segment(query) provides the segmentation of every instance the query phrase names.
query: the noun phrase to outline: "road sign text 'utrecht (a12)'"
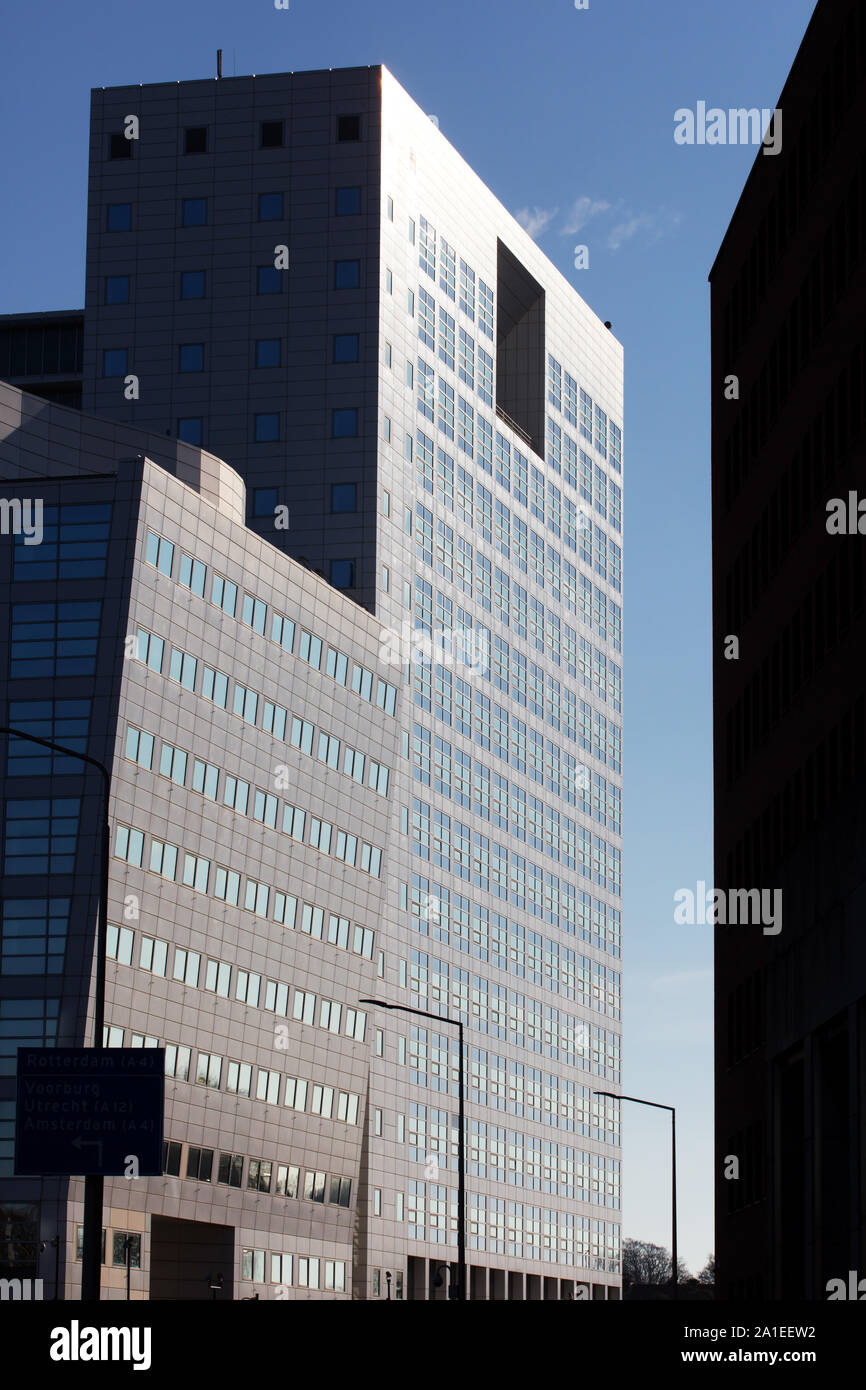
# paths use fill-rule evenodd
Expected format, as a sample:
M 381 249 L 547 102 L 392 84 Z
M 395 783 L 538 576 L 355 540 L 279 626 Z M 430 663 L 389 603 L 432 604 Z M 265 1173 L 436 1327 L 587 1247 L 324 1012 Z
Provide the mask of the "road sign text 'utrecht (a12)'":
M 15 1173 L 20 1175 L 105 1176 L 147 1177 L 162 1174 L 165 1049 L 100 1048 L 41 1049 L 21 1047 L 18 1052 L 15 1152 Z

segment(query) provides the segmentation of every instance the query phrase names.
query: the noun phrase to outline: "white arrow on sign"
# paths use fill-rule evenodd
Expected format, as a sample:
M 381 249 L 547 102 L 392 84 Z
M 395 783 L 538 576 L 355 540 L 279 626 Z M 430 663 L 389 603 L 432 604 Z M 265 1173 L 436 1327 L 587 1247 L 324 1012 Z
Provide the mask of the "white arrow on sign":
M 79 1150 L 85 1146 L 96 1146 L 98 1149 L 97 1163 L 101 1166 L 103 1161 L 102 1151 L 104 1147 L 102 1141 L 84 1141 L 80 1136 L 72 1141 L 72 1146 Z

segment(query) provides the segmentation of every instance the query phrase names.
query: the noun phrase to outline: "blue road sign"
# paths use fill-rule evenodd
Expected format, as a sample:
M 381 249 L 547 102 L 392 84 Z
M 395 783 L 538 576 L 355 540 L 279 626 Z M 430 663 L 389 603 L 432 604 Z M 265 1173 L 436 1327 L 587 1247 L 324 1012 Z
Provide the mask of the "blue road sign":
M 159 1176 L 162 1172 L 165 1048 L 43 1049 L 18 1048 L 17 1093 L 14 1172 L 19 1175 L 104 1176 Z

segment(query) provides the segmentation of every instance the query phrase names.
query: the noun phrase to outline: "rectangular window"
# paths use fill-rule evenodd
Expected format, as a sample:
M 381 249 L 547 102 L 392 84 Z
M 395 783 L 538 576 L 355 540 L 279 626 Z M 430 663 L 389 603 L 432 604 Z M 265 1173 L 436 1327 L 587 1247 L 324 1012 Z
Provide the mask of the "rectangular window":
M 234 689 L 233 712 L 247 722 L 255 725 L 257 717 L 259 696 L 257 692 L 237 683 Z
M 475 315 L 475 273 L 462 258 L 460 263 L 460 293 L 459 302 L 460 308 L 473 322 Z
M 170 657 L 169 678 L 177 682 L 190 691 L 194 691 L 197 667 L 197 659 L 189 654 L 184 652 L 180 649 L 172 648 Z
M 204 597 L 206 573 L 206 566 L 200 561 L 182 552 L 178 582 L 199 597 Z
M 95 670 L 101 611 L 101 602 L 41 603 L 12 604 L 11 664 L 10 673 L 12 678 L 57 677 L 94 674 Z M 161 657 L 161 641 L 158 649 Z
M 243 1161 L 243 1155 L 226 1153 L 220 1153 L 219 1157 L 217 1181 L 220 1184 L 236 1188 L 242 1187 Z
M 80 806 L 79 798 L 40 798 L 8 801 L 5 808 L 5 874 L 10 875 L 40 875 L 73 873 L 75 864 Z

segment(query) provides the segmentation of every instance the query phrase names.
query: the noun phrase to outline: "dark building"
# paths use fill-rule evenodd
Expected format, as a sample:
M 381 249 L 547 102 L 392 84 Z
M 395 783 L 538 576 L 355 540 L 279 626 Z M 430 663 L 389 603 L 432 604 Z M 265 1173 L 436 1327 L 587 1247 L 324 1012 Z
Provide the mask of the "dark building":
M 866 1272 L 864 1142 L 866 1068 L 866 830 L 864 826 L 864 717 L 866 713 L 865 534 L 832 534 L 828 504 L 866 490 L 864 411 L 866 395 L 866 9 L 860 1 L 820 0 L 782 94 L 783 148 L 777 156 L 758 155 L 710 276 L 712 295 L 712 438 L 715 830 L 716 885 L 723 889 L 774 889 L 782 892 L 782 916 L 772 925 L 716 926 L 716 1197 L 718 1297 L 826 1300 L 828 1280 Z
M 75 408 L 81 408 L 84 328 L 84 310 L 63 310 L 40 313 L 0 315 L 0 380 L 8 381 L 22 390 L 53 402 Z

